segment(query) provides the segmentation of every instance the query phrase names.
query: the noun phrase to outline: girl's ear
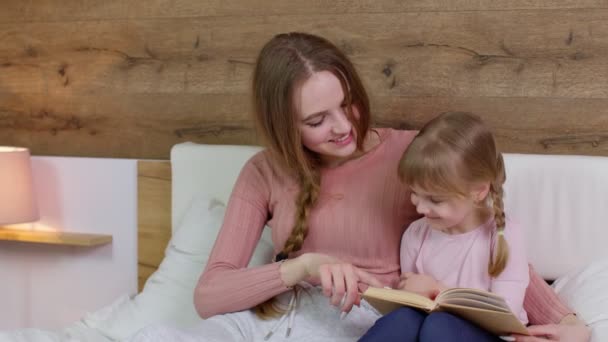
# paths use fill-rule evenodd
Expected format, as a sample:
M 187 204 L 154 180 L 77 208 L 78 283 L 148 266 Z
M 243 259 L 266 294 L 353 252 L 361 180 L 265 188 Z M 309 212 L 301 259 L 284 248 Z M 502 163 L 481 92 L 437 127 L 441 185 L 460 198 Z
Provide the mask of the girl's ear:
M 474 186 L 472 192 L 471 192 L 473 199 L 477 202 L 483 202 L 487 197 L 489 193 L 490 189 L 490 183 L 488 182 L 483 182 Z

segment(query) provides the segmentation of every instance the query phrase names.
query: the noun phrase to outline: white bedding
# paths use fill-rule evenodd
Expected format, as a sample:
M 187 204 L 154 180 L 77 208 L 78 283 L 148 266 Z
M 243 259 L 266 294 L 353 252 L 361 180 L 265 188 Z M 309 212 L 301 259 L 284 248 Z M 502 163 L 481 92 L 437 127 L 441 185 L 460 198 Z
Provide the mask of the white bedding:
M 92 342 L 107 342 L 111 341 L 97 330 L 89 327 L 81 322 L 77 322 L 60 331 L 56 331 L 37 329 L 26 329 L 10 332 L 0 332 L 0 342 L 83 342 L 81 341 Z

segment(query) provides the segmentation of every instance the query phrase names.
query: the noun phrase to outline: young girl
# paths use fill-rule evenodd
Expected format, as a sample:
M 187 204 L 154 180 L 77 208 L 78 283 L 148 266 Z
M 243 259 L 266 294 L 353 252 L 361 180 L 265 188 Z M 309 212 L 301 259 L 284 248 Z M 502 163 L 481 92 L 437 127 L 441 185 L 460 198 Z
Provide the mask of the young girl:
M 398 288 L 433 298 L 440 292 L 448 288 L 459 287 L 477 288 L 503 296 L 511 309 L 523 323 L 529 322 L 522 304 L 529 281 L 529 275 L 521 229 L 505 218 L 503 206 L 503 184 L 506 180 L 502 154 L 498 152 L 492 135 L 479 118 L 471 114 L 455 112 L 442 114 L 427 124 L 404 152 L 398 170 L 400 178 L 410 186 L 412 203 L 423 217 L 410 225 L 403 235 L 401 247 L 401 262 L 402 274 Z M 413 309 L 405 308 L 392 316 L 399 316 L 393 327 L 381 322 L 385 334 L 395 334 L 394 329 L 404 332 L 398 336 L 398 341 L 431 341 L 433 332 L 437 327 L 435 315 L 442 316 L 446 313 L 433 313 L 429 315 Z M 470 334 L 470 340 L 481 341 L 493 341 L 497 338 L 463 320 L 457 321 L 451 328 L 455 333 Z M 370 331 L 370 337 L 378 341 L 379 337 Z

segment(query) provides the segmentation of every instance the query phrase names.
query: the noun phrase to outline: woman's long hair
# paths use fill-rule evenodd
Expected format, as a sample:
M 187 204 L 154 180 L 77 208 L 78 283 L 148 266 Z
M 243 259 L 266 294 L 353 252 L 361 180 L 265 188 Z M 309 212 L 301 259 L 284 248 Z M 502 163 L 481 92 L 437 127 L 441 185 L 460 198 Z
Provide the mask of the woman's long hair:
M 254 118 L 263 139 L 273 159 L 279 167 L 298 182 L 300 190 L 296 200 L 295 222 L 290 235 L 275 259 L 279 261 L 288 258 L 291 253 L 300 250 L 307 235 L 309 216 L 317 201 L 320 190 L 320 156 L 305 148 L 302 144 L 299 126 L 299 108 L 294 100 L 302 84 L 316 72 L 329 71 L 339 79 L 345 96 L 346 113 L 357 134 L 357 148 L 361 151 L 370 123 L 369 99 L 361 81 L 352 63 L 337 47 L 324 38 L 310 34 L 294 32 L 276 35 L 262 48 L 256 63 L 253 79 L 253 100 Z M 276 316 L 279 312 L 272 303 L 272 299 L 257 306 L 256 313 L 263 318 Z M 358 110 L 358 118 L 354 117 L 353 106 Z

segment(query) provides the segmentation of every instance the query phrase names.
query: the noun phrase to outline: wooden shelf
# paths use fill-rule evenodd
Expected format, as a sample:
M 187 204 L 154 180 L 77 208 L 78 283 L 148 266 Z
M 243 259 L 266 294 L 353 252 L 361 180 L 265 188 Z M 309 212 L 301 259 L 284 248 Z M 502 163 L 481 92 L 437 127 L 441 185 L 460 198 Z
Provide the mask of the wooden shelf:
M 112 236 L 110 235 L 68 232 L 54 231 L 26 230 L 5 228 L 6 227 L 0 227 L 0 240 L 9 241 L 16 241 L 30 243 L 52 244 L 70 246 L 94 246 L 107 244 L 112 242 Z

